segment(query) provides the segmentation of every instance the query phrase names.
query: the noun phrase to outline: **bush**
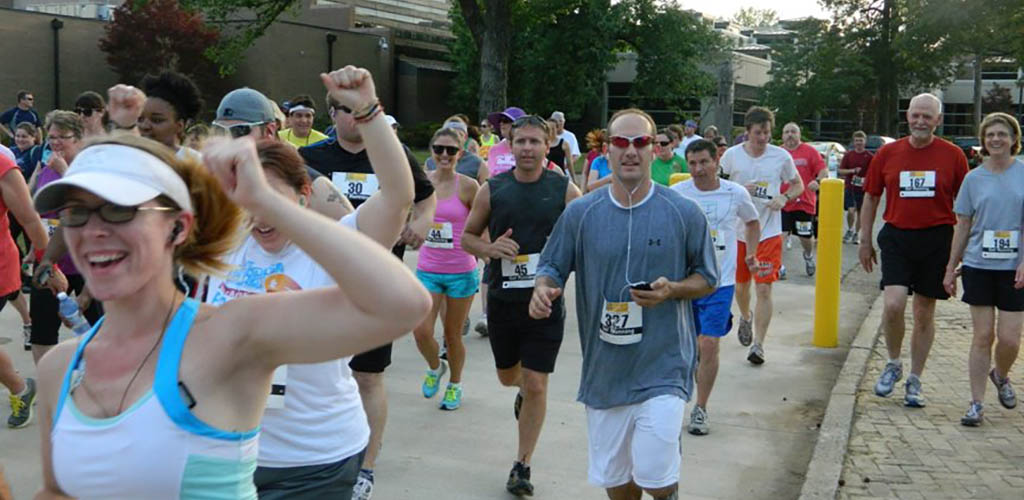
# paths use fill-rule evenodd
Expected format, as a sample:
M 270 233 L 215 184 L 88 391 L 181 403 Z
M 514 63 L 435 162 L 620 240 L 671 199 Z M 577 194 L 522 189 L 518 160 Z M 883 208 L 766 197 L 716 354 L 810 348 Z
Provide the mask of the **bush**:
M 409 126 L 401 126 L 398 130 L 398 135 L 401 141 L 409 147 L 415 149 L 424 149 L 428 148 L 430 140 L 435 132 L 441 127 L 442 122 L 422 122 Z

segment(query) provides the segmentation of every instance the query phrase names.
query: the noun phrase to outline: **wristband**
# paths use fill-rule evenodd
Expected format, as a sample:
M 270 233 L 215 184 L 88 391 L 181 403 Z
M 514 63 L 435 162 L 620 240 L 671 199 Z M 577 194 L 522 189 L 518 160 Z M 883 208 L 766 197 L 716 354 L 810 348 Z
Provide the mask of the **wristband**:
M 44 255 L 45 251 L 44 249 L 35 249 L 34 252 L 35 261 L 38 263 L 41 263 Z

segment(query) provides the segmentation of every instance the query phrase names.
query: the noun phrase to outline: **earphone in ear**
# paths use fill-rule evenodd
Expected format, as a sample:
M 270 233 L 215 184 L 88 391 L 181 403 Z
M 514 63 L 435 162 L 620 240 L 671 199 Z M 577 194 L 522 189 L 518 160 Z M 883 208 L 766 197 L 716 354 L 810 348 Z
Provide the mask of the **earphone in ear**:
M 178 235 L 185 229 L 181 221 L 175 221 L 175 224 L 169 237 L 168 243 L 173 244 Z
M 304 207 L 306 206 L 306 196 L 300 195 L 298 198 L 298 202 L 299 206 Z

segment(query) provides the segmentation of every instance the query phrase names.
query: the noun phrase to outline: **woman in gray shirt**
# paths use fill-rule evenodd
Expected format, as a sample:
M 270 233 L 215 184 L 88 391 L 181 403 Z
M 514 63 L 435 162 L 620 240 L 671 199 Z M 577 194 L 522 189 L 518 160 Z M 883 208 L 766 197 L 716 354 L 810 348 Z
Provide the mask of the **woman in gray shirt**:
M 956 276 L 961 274 L 964 291 L 962 300 L 970 305 L 973 328 L 973 337 L 968 366 L 972 400 L 961 424 L 968 426 L 978 426 L 982 423 L 986 375 L 996 386 L 1000 403 L 1006 408 L 1014 408 L 1018 402 L 1007 375 L 1017 358 L 1024 319 L 1024 269 L 1020 257 L 1020 239 L 1024 215 L 1024 163 L 1014 158 L 1021 150 L 1021 129 L 1016 119 L 1005 113 L 993 113 L 986 116 L 981 125 L 979 134 L 985 162 L 966 176 L 954 204 L 954 210 L 958 218 L 944 280 L 946 291 L 954 296 L 956 289 Z M 990 370 L 992 362 L 992 345 L 996 337 L 995 367 Z M 995 318 L 998 309 L 998 326 Z M 957 269 L 962 258 L 963 265 Z

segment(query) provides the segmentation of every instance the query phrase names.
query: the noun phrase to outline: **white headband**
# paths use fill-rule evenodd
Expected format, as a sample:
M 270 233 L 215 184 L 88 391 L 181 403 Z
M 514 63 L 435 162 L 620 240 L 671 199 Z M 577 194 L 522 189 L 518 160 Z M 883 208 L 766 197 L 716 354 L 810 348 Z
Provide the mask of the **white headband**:
M 313 108 L 307 107 L 303 105 L 298 105 L 293 107 L 289 108 L 288 114 L 290 115 L 295 112 L 300 111 L 307 111 L 311 113 L 315 114 L 315 110 Z

